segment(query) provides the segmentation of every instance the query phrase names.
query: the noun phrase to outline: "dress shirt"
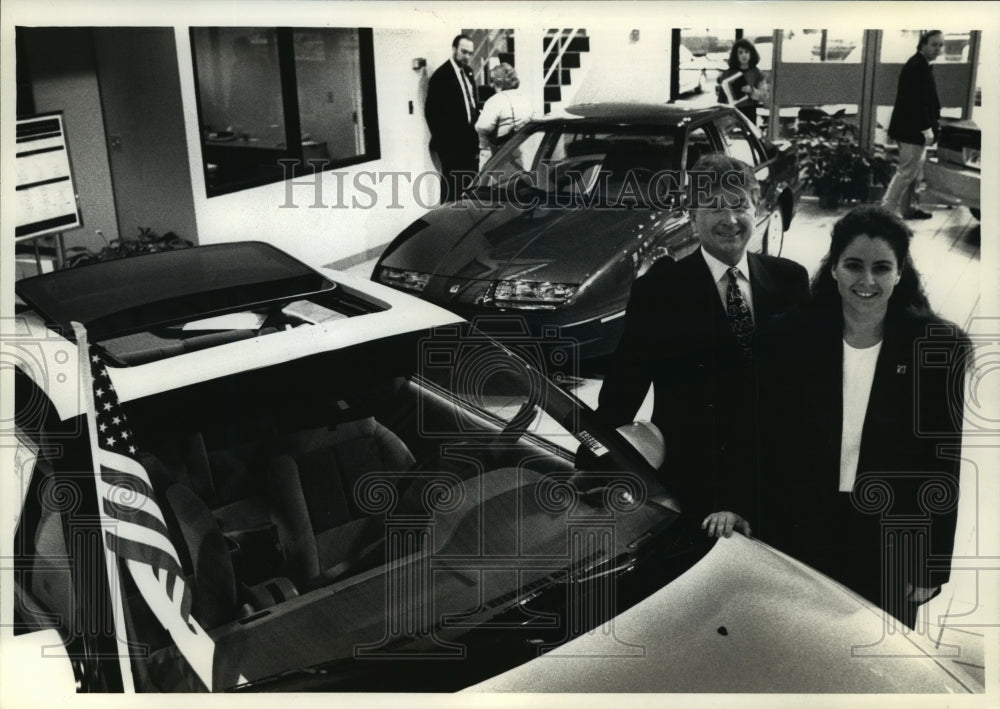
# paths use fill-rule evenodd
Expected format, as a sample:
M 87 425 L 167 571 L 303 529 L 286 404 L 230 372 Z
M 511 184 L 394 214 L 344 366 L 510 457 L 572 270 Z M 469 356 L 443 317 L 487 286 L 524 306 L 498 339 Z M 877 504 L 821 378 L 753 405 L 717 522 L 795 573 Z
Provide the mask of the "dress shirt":
M 708 266 L 715 282 L 723 308 L 727 306 L 728 273 L 730 266 L 722 262 L 701 247 L 700 251 Z M 737 283 L 752 316 L 754 315 L 754 310 L 747 255 L 744 251 L 740 261 L 735 265 L 739 272 Z
M 459 83 L 463 90 L 463 94 L 467 115 L 467 119 L 470 124 L 473 122 L 474 100 L 474 95 L 470 81 L 462 68 L 458 66 L 453 57 L 449 61 L 458 78 Z

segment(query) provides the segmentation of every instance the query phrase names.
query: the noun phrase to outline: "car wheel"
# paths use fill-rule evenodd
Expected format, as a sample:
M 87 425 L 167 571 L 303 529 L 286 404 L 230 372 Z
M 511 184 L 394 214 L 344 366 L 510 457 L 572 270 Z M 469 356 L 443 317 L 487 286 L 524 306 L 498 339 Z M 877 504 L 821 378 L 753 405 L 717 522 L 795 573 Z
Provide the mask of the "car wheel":
M 972 215 L 977 221 L 981 221 L 981 212 L 979 208 L 971 208 L 970 206 L 969 210 Z
M 782 214 L 780 206 L 776 206 L 776 208 L 771 212 L 766 229 L 763 252 L 768 255 L 775 256 L 779 256 L 783 247 L 784 231 L 784 227 Z

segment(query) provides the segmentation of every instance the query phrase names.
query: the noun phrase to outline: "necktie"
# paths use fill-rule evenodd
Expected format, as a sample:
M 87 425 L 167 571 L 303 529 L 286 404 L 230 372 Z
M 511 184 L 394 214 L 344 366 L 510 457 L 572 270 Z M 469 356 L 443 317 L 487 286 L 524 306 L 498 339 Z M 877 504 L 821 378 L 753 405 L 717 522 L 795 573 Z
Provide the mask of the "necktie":
M 754 323 L 749 307 L 738 284 L 737 277 L 739 272 L 736 267 L 732 267 L 727 270 L 728 284 L 726 295 L 726 311 L 732 328 L 745 360 L 753 360 L 753 345 Z
M 464 70 L 460 70 L 461 81 L 463 89 L 463 94 L 465 98 L 467 114 L 469 122 L 472 123 L 475 110 L 475 104 L 472 96 L 471 83 L 467 75 Z

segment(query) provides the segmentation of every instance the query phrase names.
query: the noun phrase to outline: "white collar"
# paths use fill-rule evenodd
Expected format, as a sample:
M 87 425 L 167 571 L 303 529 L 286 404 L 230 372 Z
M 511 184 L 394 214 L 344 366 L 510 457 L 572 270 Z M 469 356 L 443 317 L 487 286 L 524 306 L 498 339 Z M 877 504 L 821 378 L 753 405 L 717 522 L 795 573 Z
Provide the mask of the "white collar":
M 730 266 L 722 262 L 711 254 L 702 246 L 700 249 L 702 255 L 711 272 L 715 282 L 717 283 L 726 276 Z M 740 261 L 735 265 L 741 276 L 749 282 L 749 270 L 747 253 L 744 251 Z
M 454 57 L 450 57 L 449 61 L 457 75 L 459 75 L 459 79 L 468 79 L 461 67 L 455 62 Z

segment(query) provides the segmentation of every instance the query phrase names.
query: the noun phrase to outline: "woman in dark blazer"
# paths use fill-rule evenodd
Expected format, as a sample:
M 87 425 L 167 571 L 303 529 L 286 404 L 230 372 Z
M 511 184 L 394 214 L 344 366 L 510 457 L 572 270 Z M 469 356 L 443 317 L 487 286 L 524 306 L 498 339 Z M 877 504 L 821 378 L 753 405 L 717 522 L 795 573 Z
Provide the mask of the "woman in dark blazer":
M 766 443 L 766 464 L 773 473 L 768 497 L 771 513 L 761 533 L 765 540 L 846 585 L 913 628 L 918 606 L 938 593 L 949 577 L 957 508 L 965 370 L 972 348 L 964 333 L 932 312 L 909 254 L 910 231 L 898 217 L 881 207 L 865 206 L 848 213 L 834 225 L 830 250 L 813 279 L 810 309 L 778 321 L 764 365 L 773 407 L 769 415 L 777 436 Z

